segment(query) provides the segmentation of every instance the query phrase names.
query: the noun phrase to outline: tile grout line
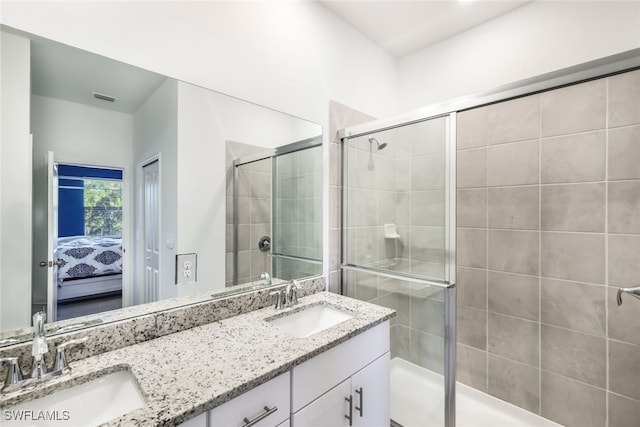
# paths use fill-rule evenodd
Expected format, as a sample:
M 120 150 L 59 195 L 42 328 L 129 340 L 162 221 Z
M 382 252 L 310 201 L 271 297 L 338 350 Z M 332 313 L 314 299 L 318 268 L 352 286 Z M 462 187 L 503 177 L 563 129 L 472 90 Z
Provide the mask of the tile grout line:
M 539 216 L 538 221 L 538 389 L 539 395 L 538 410 L 538 414 L 542 415 L 542 329 L 541 325 L 542 319 L 542 288 L 541 284 L 542 280 L 542 219 L 542 135 L 542 110 L 540 96 L 538 96 L 538 148 L 539 152 L 538 177 L 538 212 Z

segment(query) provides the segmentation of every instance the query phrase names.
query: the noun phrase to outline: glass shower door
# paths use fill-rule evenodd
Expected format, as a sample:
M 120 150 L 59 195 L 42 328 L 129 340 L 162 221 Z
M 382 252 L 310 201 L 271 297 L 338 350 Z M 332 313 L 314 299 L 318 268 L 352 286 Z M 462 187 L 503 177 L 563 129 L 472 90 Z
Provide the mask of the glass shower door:
M 395 309 L 397 313 L 391 324 L 391 411 L 392 425 L 417 426 L 454 426 L 455 422 L 455 266 L 454 260 L 455 224 L 454 139 L 455 115 L 445 115 L 343 138 L 343 292 L 349 296 Z
M 274 156 L 274 163 L 273 234 L 275 238 L 272 243 L 274 277 L 287 280 L 322 274 L 322 145 L 317 145 L 312 147 Z

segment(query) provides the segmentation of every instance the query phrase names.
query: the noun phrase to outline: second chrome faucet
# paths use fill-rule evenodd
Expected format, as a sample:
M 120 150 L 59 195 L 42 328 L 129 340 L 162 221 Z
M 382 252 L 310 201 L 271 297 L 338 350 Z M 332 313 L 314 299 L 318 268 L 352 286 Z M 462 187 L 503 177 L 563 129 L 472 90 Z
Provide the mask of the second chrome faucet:
M 298 281 L 294 279 L 289 282 L 284 290 L 276 291 L 272 292 L 271 295 L 275 295 L 275 309 L 282 309 L 286 307 L 290 307 L 298 303 L 297 292 L 300 288 Z

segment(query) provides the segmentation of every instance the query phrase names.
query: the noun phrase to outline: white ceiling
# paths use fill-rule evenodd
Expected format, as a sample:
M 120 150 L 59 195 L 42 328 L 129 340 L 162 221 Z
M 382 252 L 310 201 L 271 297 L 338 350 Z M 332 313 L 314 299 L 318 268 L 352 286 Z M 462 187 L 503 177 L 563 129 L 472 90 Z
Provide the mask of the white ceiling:
M 533 1 L 500 0 L 442 0 L 438 1 L 430 0 L 317 0 L 322 4 L 393 56 L 399 58 L 452 36 L 463 32 Z
M 317 0 L 389 53 L 398 58 L 464 31 L 524 5 L 532 1 L 501 0 L 439 0 Z M 32 40 L 32 92 L 35 94 L 132 114 L 160 84 L 165 77 L 154 73 L 33 35 L 16 31 Z M 91 92 L 98 92 L 118 98 L 115 104 L 95 99 Z
M 33 35 L 24 33 L 25 36 L 31 39 L 31 54 L 32 68 L 31 81 L 33 94 L 127 113 L 133 113 L 163 81 L 167 77 L 82 50 Z M 111 103 L 94 98 L 93 92 L 117 97 L 117 101 Z

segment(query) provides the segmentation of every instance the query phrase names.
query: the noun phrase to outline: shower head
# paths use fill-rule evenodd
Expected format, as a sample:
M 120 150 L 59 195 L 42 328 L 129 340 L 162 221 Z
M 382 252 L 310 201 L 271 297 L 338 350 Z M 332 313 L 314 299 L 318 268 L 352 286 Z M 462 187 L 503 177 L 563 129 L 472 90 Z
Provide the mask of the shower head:
M 380 143 L 377 139 L 373 137 L 369 137 L 369 140 L 370 144 L 374 142 L 377 144 L 377 149 L 379 150 L 383 150 L 387 145 L 387 143 Z

